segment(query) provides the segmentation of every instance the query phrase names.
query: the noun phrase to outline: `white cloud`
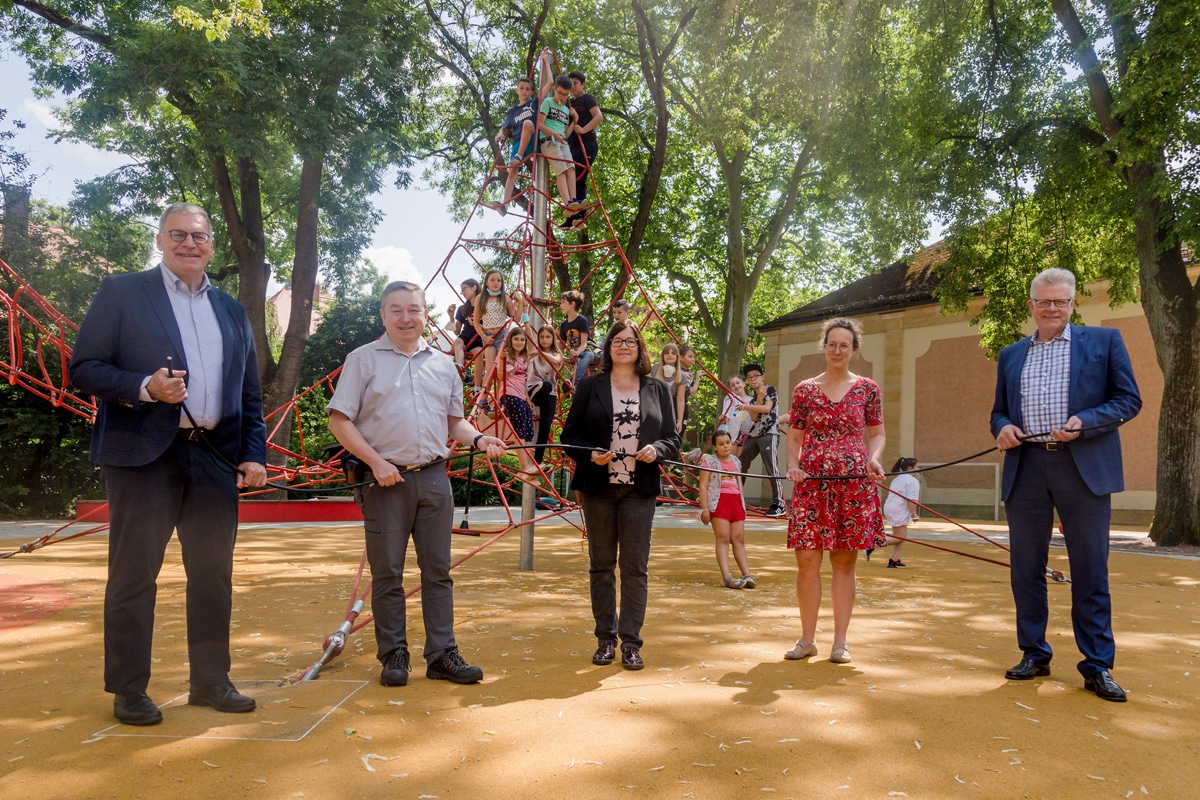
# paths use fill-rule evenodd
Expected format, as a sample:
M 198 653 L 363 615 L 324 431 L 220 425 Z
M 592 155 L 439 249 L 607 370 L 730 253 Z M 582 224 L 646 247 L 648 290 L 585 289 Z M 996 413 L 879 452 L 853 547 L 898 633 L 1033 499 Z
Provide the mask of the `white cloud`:
M 387 276 L 389 282 L 399 280 L 411 282 L 427 288 L 427 301 L 432 304 L 435 310 L 431 316 L 431 320 L 441 325 L 445 325 L 445 309 L 451 303 L 459 302 L 455 289 L 440 278 L 430 283 L 430 277 L 425 275 L 414 264 L 413 254 L 407 248 L 388 245 L 368 248 L 363 251 L 362 255 L 365 260 L 369 260 L 380 272 Z
M 55 117 L 52 109 L 47 105 L 32 98 L 26 98 L 23 103 L 23 108 L 47 129 L 56 128 L 61 126 L 61 122 Z
M 366 248 L 362 254 L 364 260 L 368 260 L 382 273 L 387 276 L 389 281 L 402 280 L 424 285 L 427 280 L 414 265 L 412 253 L 408 249 L 394 246 L 384 246 Z

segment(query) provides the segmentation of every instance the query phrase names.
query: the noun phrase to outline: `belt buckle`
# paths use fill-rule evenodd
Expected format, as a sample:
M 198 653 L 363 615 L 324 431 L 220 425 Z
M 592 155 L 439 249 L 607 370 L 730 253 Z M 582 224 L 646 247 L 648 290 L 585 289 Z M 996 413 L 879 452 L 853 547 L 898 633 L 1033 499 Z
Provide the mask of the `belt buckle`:
M 192 442 L 201 442 L 203 437 L 202 429 L 194 427 L 189 429 L 188 428 L 187 441 Z

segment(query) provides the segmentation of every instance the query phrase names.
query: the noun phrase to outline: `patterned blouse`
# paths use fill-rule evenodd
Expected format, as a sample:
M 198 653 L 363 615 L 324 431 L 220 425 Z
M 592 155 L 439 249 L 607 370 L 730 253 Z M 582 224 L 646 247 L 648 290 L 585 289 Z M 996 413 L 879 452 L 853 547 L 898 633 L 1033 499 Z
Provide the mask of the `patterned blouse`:
M 506 324 L 509 318 L 503 297 L 487 297 L 484 304 L 484 312 L 479 326 L 488 331 L 498 330 Z
M 614 384 L 612 388 L 613 410 L 613 425 L 610 449 L 615 452 L 635 453 L 638 449 L 640 425 L 640 410 L 639 389 L 635 389 L 631 394 L 623 394 Z M 637 460 L 632 456 L 614 458 L 608 465 L 610 483 L 626 485 L 633 484 Z

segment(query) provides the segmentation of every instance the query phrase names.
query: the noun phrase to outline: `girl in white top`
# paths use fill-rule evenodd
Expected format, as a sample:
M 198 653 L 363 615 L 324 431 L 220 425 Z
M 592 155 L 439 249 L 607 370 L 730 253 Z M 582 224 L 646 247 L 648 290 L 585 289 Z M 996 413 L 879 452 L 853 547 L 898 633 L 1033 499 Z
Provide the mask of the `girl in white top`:
M 732 443 L 732 453 L 739 458 L 751 421 L 751 415 L 749 411 L 743 409 L 742 406 L 751 402 L 751 398 L 746 393 L 743 379 L 738 375 L 734 375 L 727 379 L 726 384 L 729 390 L 725 397 L 717 426 L 718 431 L 725 430 L 729 432 Z
M 677 396 L 677 390 L 682 378 L 682 373 L 679 363 L 679 347 L 673 343 L 668 343 L 663 347 L 659 362 L 653 365 L 651 371 L 650 376 L 666 383 L 671 390 L 671 395 L 674 400 Z
M 916 458 L 900 457 L 894 465 L 891 471 L 905 473 L 895 477 L 892 482 L 883 509 L 887 524 L 891 526 L 893 533 L 900 537 L 907 537 L 907 526 L 919 519 L 917 503 L 920 498 L 920 484 L 917 478 L 910 473 L 918 466 Z M 888 564 L 888 568 L 905 568 L 906 566 L 900 559 L 900 553 L 904 540 L 889 536 L 888 543 L 894 545 Z
M 537 445 L 544 445 L 548 442 L 557 407 L 558 395 L 557 383 L 564 361 L 557 348 L 557 333 L 551 325 L 544 324 L 536 331 L 528 321 L 525 326 L 528 341 L 527 350 L 529 354 L 527 381 L 527 389 L 531 405 L 538 410 L 538 419 L 536 441 Z M 535 461 L 543 464 L 547 448 L 539 447 L 535 450 Z
M 510 324 L 515 320 L 516 310 L 514 301 L 506 291 L 503 273 L 497 269 L 491 269 L 486 273 L 482 289 L 475 299 L 475 311 L 472 322 L 481 339 L 484 355 L 484 387 L 490 387 L 493 373 L 493 366 L 500 351 Z M 499 395 L 503 397 L 503 386 L 501 382 Z

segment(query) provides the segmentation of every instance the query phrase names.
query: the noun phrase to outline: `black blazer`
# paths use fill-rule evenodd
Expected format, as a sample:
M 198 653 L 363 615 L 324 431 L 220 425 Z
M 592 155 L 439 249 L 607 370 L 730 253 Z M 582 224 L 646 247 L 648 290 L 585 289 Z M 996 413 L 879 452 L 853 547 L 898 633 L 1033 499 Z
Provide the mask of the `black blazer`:
M 97 398 L 98 409 L 92 433 L 90 459 L 95 463 L 130 467 L 148 464 L 163 454 L 174 439 L 180 424 L 179 406 L 163 403 L 140 403 L 139 394 L 142 379 L 167 364 L 168 355 L 179 368 L 187 369 L 182 340 L 160 269 L 156 267 L 143 272 L 110 276 L 103 280 L 78 333 L 69 368 L 71 383 Z M 253 336 L 245 310 L 236 300 L 213 286 L 209 295 L 221 332 L 223 345 L 222 418 L 208 438 L 217 450 L 234 463 L 248 462 L 266 463 L 266 432 Z
M 561 434 L 560 441 L 565 444 L 588 448 L 588 451 L 569 449 L 568 454 L 576 463 L 571 489 L 587 493 L 601 493 L 610 486 L 608 466 L 591 462 L 590 449 L 608 450 L 611 446 L 613 419 L 613 407 L 610 374 L 603 373 L 584 378 L 578 383 L 571 408 Z M 641 376 L 639 393 L 640 421 L 638 449 L 651 444 L 657 452 L 659 460 L 678 458 L 680 439 L 676 426 L 674 399 L 666 383 L 648 376 Z M 659 463 L 637 462 L 634 474 L 634 489 L 642 494 L 657 496 L 661 491 Z

